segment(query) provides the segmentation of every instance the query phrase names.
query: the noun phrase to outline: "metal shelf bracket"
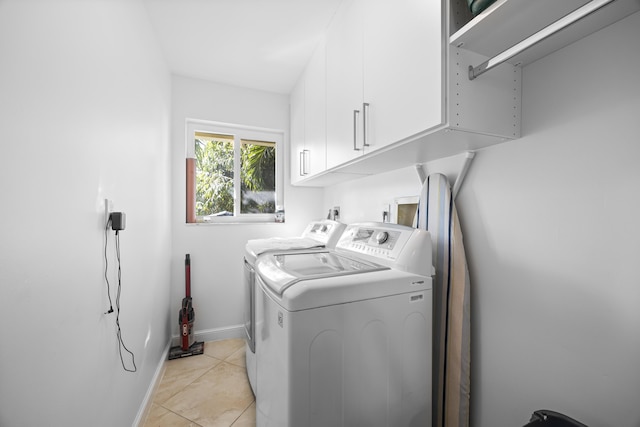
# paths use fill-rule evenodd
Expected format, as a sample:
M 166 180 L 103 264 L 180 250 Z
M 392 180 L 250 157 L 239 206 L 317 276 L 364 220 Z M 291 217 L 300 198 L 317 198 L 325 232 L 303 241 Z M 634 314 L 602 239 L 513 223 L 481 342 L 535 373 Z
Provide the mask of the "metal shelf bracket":
M 475 156 L 475 152 L 471 151 L 467 151 L 465 154 L 464 162 L 462 166 L 452 187 L 451 193 L 454 201 L 456 197 L 467 173 L 472 161 Z M 428 175 L 423 164 L 416 164 L 415 167 L 420 181 L 423 186 L 426 181 Z
M 455 183 L 453 184 L 452 195 L 453 199 L 455 200 L 466 175 L 471 164 L 471 162 L 475 156 L 475 152 L 467 151 L 465 157 L 461 170 L 456 179 Z

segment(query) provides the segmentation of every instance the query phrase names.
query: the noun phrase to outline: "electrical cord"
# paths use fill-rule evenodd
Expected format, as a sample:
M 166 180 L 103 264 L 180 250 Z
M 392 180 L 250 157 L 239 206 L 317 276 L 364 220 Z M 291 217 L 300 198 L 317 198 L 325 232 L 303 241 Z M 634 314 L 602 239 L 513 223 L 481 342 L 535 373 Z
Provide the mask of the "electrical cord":
M 122 282 L 122 276 L 120 252 L 120 240 L 118 230 L 115 231 L 115 243 L 116 255 L 118 263 L 118 283 L 116 301 L 116 318 L 117 334 L 119 354 L 123 369 L 128 372 L 137 372 L 137 367 L 135 363 L 135 355 L 126 346 L 122 337 L 122 332 L 119 319 L 120 311 L 120 301 Z M 109 314 L 114 312 L 110 291 L 110 285 L 108 277 L 108 257 L 107 253 L 108 241 L 108 230 L 112 222 L 110 217 L 105 227 L 105 247 L 104 251 L 105 267 L 104 275 L 106 284 L 110 308 L 103 314 Z M 123 347 L 126 352 L 130 354 L 133 366 L 134 369 L 126 368 L 122 351 Z
M 117 229 L 115 233 L 115 238 L 116 254 L 118 262 L 118 285 L 116 301 L 116 315 L 117 335 L 119 343 L 119 352 L 122 365 L 124 370 L 128 372 L 136 372 L 137 368 L 135 362 L 135 357 L 134 353 L 129 350 L 126 346 L 124 342 L 122 337 L 122 333 L 119 320 L 120 308 L 121 284 L 121 270 L 120 247 L 120 243 L 119 232 Z M 133 369 L 128 369 L 125 365 L 122 352 L 123 347 L 126 352 L 130 354 L 133 366 Z
M 111 218 L 109 217 L 105 227 L 105 245 L 104 249 L 105 269 L 104 274 L 107 290 L 107 294 L 109 299 L 109 303 L 110 307 L 108 311 L 103 314 L 109 314 L 113 312 L 113 308 L 110 293 L 110 285 L 108 277 L 108 258 L 107 254 L 108 238 L 108 230 L 111 224 Z

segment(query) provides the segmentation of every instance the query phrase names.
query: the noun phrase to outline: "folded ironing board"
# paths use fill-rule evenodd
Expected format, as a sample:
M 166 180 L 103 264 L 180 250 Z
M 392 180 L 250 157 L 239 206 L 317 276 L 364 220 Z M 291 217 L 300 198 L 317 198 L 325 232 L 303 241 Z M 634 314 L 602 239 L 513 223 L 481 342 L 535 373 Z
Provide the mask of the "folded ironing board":
M 470 282 L 459 220 L 447 178 L 441 174 L 430 174 L 423 184 L 420 198 L 418 216 L 418 228 L 429 230 L 433 244 L 433 262 L 436 272 L 434 280 L 433 380 L 433 427 L 465 427 L 469 426 L 470 395 Z

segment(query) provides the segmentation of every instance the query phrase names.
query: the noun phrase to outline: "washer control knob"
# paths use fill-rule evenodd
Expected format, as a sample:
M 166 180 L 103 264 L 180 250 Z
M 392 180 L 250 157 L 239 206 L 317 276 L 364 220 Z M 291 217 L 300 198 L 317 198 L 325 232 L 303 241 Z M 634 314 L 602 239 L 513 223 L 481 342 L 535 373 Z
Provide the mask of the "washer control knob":
M 381 231 L 383 232 L 379 232 L 376 236 L 375 239 L 378 244 L 382 244 L 384 243 L 388 240 L 389 236 L 388 232 L 384 231 Z

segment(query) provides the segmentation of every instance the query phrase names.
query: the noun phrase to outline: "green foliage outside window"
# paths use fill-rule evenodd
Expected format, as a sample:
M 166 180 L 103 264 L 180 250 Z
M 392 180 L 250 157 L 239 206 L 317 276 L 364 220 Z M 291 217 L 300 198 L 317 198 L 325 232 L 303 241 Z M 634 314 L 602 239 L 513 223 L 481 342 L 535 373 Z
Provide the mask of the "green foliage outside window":
M 241 190 L 242 194 L 241 207 L 241 213 L 275 213 L 275 164 L 276 160 L 275 151 L 275 144 L 271 143 L 247 142 L 243 141 L 241 148 L 241 163 L 242 177 Z
M 234 139 L 229 136 L 208 134 L 206 138 L 195 138 L 196 173 L 196 216 L 218 215 L 234 215 Z M 276 159 L 274 143 L 254 141 L 242 141 L 240 153 L 241 165 L 241 201 L 240 205 L 241 213 L 275 213 L 275 163 Z
M 196 159 L 196 216 L 202 216 L 227 212 L 233 213 L 234 202 L 233 197 L 234 171 L 234 159 L 233 140 L 196 139 L 195 149 Z

